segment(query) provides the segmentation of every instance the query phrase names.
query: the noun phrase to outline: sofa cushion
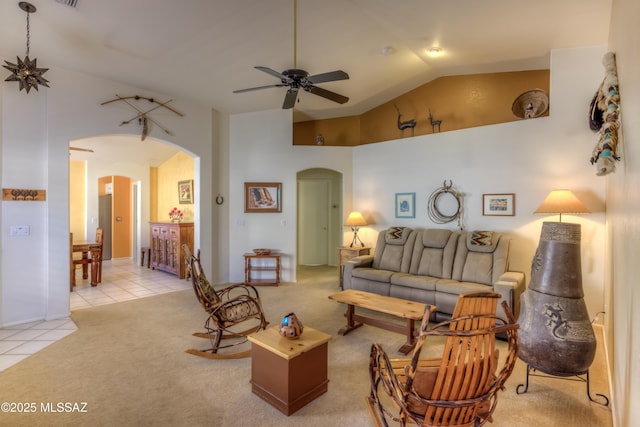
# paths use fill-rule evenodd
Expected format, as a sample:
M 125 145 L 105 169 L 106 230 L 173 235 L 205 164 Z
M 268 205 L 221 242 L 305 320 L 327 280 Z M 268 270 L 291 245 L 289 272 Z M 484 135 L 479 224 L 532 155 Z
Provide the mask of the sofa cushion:
M 427 229 L 417 233 L 409 272 L 416 275 L 431 276 L 439 278 L 451 278 L 453 264 L 457 241 L 457 237 L 459 233 L 444 229 Z
M 379 234 L 375 251 L 373 263 L 372 267 L 377 269 L 386 270 L 397 272 L 408 272 L 411 256 L 416 234 L 411 228 L 405 227 L 391 227 L 391 228 Z
M 458 296 L 463 293 L 468 292 L 491 291 L 494 289 L 490 286 L 468 282 L 461 282 L 453 280 L 441 280 L 436 283 L 435 303 L 438 313 L 445 313 L 450 316 L 452 314 L 457 302 Z M 440 321 L 444 318 L 436 315 L 437 321 Z
M 352 277 L 355 277 L 368 280 L 379 282 L 390 283 L 392 274 L 395 272 L 392 271 L 379 269 L 369 268 L 358 268 L 353 270 Z
M 473 282 L 481 284 L 492 285 L 499 279 L 500 275 L 508 270 L 508 256 L 510 239 L 502 237 L 500 233 L 490 232 L 491 244 L 488 244 L 487 233 L 482 238 L 478 238 L 477 232 L 468 232 L 460 235 L 460 239 L 455 257 L 453 269 L 452 279 L 465 282 Z M 483 240 L 482 244 L 479 240 Z
M 403 273 L 396 273 L 391 276 L 391 284 L 405 287 L 422 289 L 426 290 L 435 291 L 436 289 L 436 283 L 440 278 L 429 276 L 420 276 L 411 274 Z

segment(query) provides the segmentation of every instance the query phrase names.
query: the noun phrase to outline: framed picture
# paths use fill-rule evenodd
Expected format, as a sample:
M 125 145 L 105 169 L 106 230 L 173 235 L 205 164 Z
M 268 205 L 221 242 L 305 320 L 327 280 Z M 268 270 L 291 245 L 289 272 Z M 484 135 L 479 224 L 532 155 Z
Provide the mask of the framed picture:
M 264 182 L 247 182 L 245 185 L 245 212 L 249 213 L 254 212 L 265 213 L 282 211 L 282 202 L 281 198 L 282 188 L 282 183 Z
M 415 193 L 395 193 L 395 218 L 415 218 Z
M 515 216 L 515 193 L 508 193 L 506 194 L 483 194 L 483 216 Z
M 193 204 L 193 180 L 178 181 L 178 199 L 180 204 Z

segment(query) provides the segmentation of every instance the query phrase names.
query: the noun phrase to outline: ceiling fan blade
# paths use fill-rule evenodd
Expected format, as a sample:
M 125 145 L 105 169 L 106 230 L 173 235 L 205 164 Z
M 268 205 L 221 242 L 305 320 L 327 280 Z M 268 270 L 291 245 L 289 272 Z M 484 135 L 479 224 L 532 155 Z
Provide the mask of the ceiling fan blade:
M 313 84 L 349 79 L 349 75 L 345 72 L 341 70 L 337 70 L 335 71 L 318 74 L 307 77 L 306 80 L 312 84 Z
M 278 78 L 284 82 L 284 81 L 288 81 L 290 79 L 288 77 L 270 68 L 261 66 L 256 66 L 253 68 L 255 68 L 266 73 Z
M 90 149 L 75 147 L 69 147 L 69 150 L 81 151 L 86 152 L 94 152 L 94 150 Z
M 286 93 L 282 108 L 285 109 L 290 109 L 294 107 L 295 106 L 296 98 L 297 100 L 298 89 L 294 89 L 290 88 Z
M 348 102 L 349 98 L 340 94 L 331 91 L 315 86 L 310 86 L 304 90 L 317 95 L 338 103 L 343 104 Z
M 275 84 L 271 85 L 268 85 L 255 87 L 237 90 L 234 90 L 233 93 L 240 93 L 257 90 L 265 89 L 270 88 L 288 86 L 285 84 Z

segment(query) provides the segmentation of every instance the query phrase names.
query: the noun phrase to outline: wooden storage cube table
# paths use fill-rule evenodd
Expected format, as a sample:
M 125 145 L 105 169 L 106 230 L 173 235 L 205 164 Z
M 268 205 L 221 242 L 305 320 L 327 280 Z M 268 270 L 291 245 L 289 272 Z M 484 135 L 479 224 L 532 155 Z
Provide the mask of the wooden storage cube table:
M 248 336 L 249 340 L 252 344 L 252 376 L 251 381 L 253 393 L 257 395 L 288 416 L 295 412 L 328 390 L 328 366 L 327 362 L 328 342 L 331 336 L 315 329 L 305 326 L 302 334 L 297 340 L 291 340 L 280 336 L 278 325 Z

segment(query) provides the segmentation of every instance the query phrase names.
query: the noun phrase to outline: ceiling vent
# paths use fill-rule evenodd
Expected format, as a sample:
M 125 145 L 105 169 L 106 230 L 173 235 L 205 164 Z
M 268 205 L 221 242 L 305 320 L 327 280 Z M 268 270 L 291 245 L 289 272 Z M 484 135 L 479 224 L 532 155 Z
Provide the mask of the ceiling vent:
M 77 0 L 56 0 L 56 2 L 75 8 L 77 5 Z

